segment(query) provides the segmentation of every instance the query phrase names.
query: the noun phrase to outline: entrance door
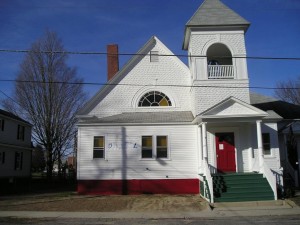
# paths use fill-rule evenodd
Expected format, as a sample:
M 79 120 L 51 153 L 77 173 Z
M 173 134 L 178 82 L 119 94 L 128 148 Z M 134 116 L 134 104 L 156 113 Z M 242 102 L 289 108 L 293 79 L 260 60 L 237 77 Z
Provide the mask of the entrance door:
M 226 133 L 217 133 L 215 134 L 216 142 L 217 165 L 217 167 L 218 171 L 223 172 L 235 172 L 236 170 L 235 149 L 234 137 L 234 133 L 233 132 L 230 132 Z

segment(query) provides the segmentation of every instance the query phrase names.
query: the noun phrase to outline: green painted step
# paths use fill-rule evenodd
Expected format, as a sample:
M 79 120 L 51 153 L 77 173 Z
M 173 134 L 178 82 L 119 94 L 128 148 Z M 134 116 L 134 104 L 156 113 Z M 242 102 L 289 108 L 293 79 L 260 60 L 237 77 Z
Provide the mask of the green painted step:
M 212 175 L 213 179 L 214 191 L 214 196 L 215 202 L 224 202 L 245 201 L 251 201 L 270 200 L 274 200 L 274 195 L 272 190 L 267 180 L 263 176 L 262 174 L 254 173 L 236 173 L 232 174 L 216 174 Z

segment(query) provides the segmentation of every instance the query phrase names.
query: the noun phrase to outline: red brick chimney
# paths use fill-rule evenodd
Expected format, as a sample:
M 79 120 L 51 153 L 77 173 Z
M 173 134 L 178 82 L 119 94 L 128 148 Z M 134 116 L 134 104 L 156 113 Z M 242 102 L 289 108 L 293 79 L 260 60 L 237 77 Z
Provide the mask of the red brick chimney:
M 111 44 L 107 45 L 107 81 L 111 80 L 114 75 L 119 71 L 119 60 L 118 49 L 118 45 L 116 44 Z

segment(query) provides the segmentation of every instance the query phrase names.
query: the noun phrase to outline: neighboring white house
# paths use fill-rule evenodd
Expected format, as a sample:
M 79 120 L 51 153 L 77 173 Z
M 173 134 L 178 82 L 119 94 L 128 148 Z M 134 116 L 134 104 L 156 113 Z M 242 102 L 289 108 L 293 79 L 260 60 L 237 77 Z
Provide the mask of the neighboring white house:
M 108 83 L 83 107 L 78 116 L 78 160 L 77 164 L 78 192 L 82 194 L 138 194 L 142 193 L 193 194 L 200 194 L 211 202 L 218 201 L 240 201 L 277 199 L 277 188 L 282 186 L 280 159 L 277 131 L 277 122 L 282 118 L 273 111 L 264 111 L 250 104 L 249 83 L 246 60 L 245 35 L 250 23 L 234 12 L 218 0 L 205 0 L 185 26 L 183 48 L 189 57 L 188 67 L 168 49 L 157 37 L 152 37 L 122 69 L 118 72 L 117 51 L 116 46 L 108 46 Z
M 19 117 L 13 114 L 6 111 L 0 109 L 0 181 L 2 185 L 15 182 L 16 179 L 23 178 L 29 178 L 31 174 L 31 153 L 32 149 L 31 142 L 31 124 L 27 122 Z

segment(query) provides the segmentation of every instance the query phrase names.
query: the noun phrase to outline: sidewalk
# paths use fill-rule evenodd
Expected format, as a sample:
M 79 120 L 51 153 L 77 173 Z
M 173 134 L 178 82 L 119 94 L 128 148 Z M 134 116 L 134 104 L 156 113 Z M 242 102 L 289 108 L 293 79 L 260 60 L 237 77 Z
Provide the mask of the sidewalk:
M 270 216 L 293 215 L 300 215 L 300 207 L 296 205 L 293 201 L 287 200 L 279 200 L 277 201 L 251 202 L 227 203 L 218 203 L 211 206 L 207 204 L 207 208 L 201 211 L 193 212 L 157 212 L 136 212 L 128 211 L 106 212 L 60 212 L 38 211 L 0 211 L 0 217 L 36 218 L 102 218 L 125 219 L 138 219 L 142 218 L 146 219 L 173 218 L 171 219 L 196 218 L 240 217 L 251 216 Z

